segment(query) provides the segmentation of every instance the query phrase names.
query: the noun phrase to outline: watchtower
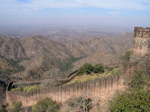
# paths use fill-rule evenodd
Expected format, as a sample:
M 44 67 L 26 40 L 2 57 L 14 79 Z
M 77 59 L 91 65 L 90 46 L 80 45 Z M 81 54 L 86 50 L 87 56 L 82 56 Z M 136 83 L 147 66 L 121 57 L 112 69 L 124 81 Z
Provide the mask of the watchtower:
M 135 27 L 134 30 L 134 37 L 145 38 L 150 38 L 150 28 L 149 27 L 145 28 L 141 27 Z
M 133 61 L 137 60 L 142 57 L 146 55 L 149 55 L 150 53 L 150 28 L 146 27 L 148 28 L 139 27 L 135 27 L 134 30 L 134 42 L 132 50 L 132 54 L 131 59 Z

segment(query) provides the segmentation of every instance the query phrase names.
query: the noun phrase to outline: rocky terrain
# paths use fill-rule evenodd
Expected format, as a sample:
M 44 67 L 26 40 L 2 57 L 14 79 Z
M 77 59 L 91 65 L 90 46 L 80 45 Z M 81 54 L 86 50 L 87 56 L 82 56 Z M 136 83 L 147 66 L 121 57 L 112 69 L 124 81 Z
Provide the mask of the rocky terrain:
M 77 67 L 73 69 L 78 69 L 77 65 L 82 64 L 86 62 L 93 62 L 105 64 L 114 63 L 119 62 L 119 56 L 120 56 L 126 51 L 131 48 L 133 34 L 131 33 L 126 33 L 121 35 L 115 36 L 100 36 L 90 38 L 90 37 L 80 40 L 72 41 L 65 43 L 61 43 L 61 41 L 57 40 L 57 42 L 53 40 L 51 40 L 42 36 L 31 36 L 24 38 L 19 38 L 11 37 L 3 35 L 0 36 L 0 55 L 4 59 L 8 61 L 7 63 L 12 63 L 12 59 L 16 66 L 16 67 L 10 66 L 13 64 L 6 64 L 9 69 L 20 69 L 15 71 L 17 72 L 12 72 L 11 75 L 12 76 L 24 78 L 32 78 L 45 77 L 51 75 L 59 75 L 63 74 L 62 71 L 66 72 L 74 66 L 76 66 Z M 1 62 L 1 66 L 5 63 Z M 100 57 L 102 58 L 97 58 Z M 81 61 L 79 60 L 82 59 Z M 95 60 L 98 59 L 100 60 Z M 106 60 L 108 61 L 103 61 Z M 7 76 L 7 71 L 6 74 Z
M 57 75 L 63 70 L 71 69 L 73 71 L 77 69 L 87 62 L 92 64 L 101 63 L 105 65 L 115 63 L 120 63 L 118 54 L 122 54 L 125 50 L 130 48 L 130 39 L 132 39 L 132 34 L 129 35 L 128 34 L 126 40 L 122 40 L 122 42 L 126 42 L 127 40 L 129 46 L 122 47 L 118 48 L 119 50 L 117 50 L 116 47 L 120 45 L 116 43 L 113 43 L 114 39 L 120 38 L 118 37 L 113 37 L 111 38 L 115 38 L 110 41 L 107 41 L 103 38 L 94 38 L 72 42 L 71 42 L 64 44 L 59 43 L 46 38 L 41 36 L 32 36 L 24 38 L 14 38 L 3 35 L 1 35 L 0 42 L 0 75 L 3 79 L 5 77 L 28 78 L 26 79 L 45 77 L 52 75 Z M 1 88 L 0 86 L 1 92 L 2 100 L 4 100 L 5 95 L 4 95 L 6 87 L 4 85 L 8 83 L 1 82 Z M 114 49 L 118 52 L 113 52 Z M 123 49 L 123 51 L 122 51 L 119 49 Z
M 143 87 L 145 90 L 149 90 L 148 83 L 149 85 L 149 63 L 150 59 L 149 54 L 149 38 L 144 38 L 147 39 L 148 44 L 144 44 L 139 51 L 140 45 L 135 39 L 132 49 L 131 46 L 133 33 L 128 33 L 116 36 L 105 36 L 93 38 L 89 38 L 73 41 L 62 43 L 58 39 L 57 41 L 51 40 L 42 36 L 32 36 L 24 38 L 16 38 L 8 37 L 4 36 L 0 38 L 1 43 L 0 54 L 1 52 L 0 61 L 1 65 L 0 66 L 0 89 L 1 101 L 5 101 L 5 96 L 9 97 L 5 93 L 7 83 L 9 79 L 14 78 L 32 79 L 37 78 L 45 78 L 48 76 L 52 76 L 53 79 L 55 75 L 63 76 L 63 72 L 64 73 L 68 74 L 69 72 L 74 71 L 78 73 L 77 69 L 79 69 L 82 65 L 86 63 L 90 63 L 95 66 L 91 68 L 95 69 L 96 65 L 94 64 L 100 64 L 104 65 L 103 67 L 106 71 L 100 74 L 97 74 L 93 71 L 90 77 L 89 74 L 82 73 L 84 74 L 77 74 L 75 76 L 73 81 L 71 77 L 72 83 L 71 81 L 66 84 L 72 84 L 82 83 L 82 81 L 97 80 L 98 78 L 107 77 L 105 84 L 113 84 L 108 81 L 113 75 L 116 82 L 116 76 L 120 75 L 123 66 L 123 73 L 127 75 L 122 75 L 123 81 L 125 78 L 125 83 L 120 82 L 119 85 L 127 83 L 132 82 L 131 77 L 134 72 L 138 70 L 143 72 L 136 72 L 139 73 L 143 73 L 147 79 L 144 83 L 147 84 Z M 140 53 L 142 49 L 144 51 L 144 56 L 138 57 L 138 60 L 133 60 L 136 55 L 133 54 Z M 108 110 L 108 102 L 104 101 L 100 104 L 103 104 L 101 110 L 105 111 L 105 109 Z M 44 87 L 47 82 L 42 80 L 42 87 Z M 106 92 L 105 89 L 109 91 L 109 87 L 104 87 L 104 92 Z M 121 85 L 122 90 L 127 85 Z M 117 67 L 122 65 L 123 60 L 125 62 L 122 67 Z M 26 89 L 20 90 L 20 91 L 24 92 Z M 26 101 L 26 97 L 25 100 L 20 101 L 22 102 Z M 69 108 L 65 108 L 65 103 L 63 108 L 67 109 Z M 131 79 L 128 79 L 130 75 Z M 78 80 L 80 79 L 86 79 L 84 80 Z M 117 83 L 113 81 L 115 85 Z M 10 94 L 10 97 L 12 97 L 12 94 Z M 74 110 L 71 107 L 70 110 Z M 91 87 L 95 84 L 91 84 L 93 85 L 89 87 Z M 111 85 L 110 85 L 112 87 L 116 87 Z M 55 85 L 56 87 L 59 85 Z M 109 102 L 110 100 L 108 96 Z M 114 67 L 111 66 L 114 65 Z M 36 94 L 37 99 L 38 98 Z
M 113 54 L 109 54 L 103 53 L 97 52 L 99 53 L 94 53 L 94 54 L 87 57 L 79 60 L 73 63 L 73 66 L 72 71 L 79 69 L 84 63 L 90 63 L 94 65 L 97 64 L 101 63 L 103 65 L 108 66 L 112 65 L 113 66 L 119 66 L 121 63 L 120 58 L 119 60 L 119 56 L 118 58 L 117 56 Z

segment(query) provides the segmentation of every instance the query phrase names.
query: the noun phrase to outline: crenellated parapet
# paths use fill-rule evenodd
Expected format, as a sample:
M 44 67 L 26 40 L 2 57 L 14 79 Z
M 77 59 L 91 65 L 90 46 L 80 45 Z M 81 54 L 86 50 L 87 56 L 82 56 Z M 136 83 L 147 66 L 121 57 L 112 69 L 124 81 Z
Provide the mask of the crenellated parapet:
M 134 30 L 134 41 L 132 49 L 130 50 L 131 52 L 130 60 L 127 67 L 126 68 L 126 74 L 132 75 L 135 71 L 143 71 L 145 75 L 146 74 L 149 74 L 150 72 L 149 70 L 150 66 L 149 61 L 150 63 L 150 28 L 148 27 L 145 28 L 141 27 L 135 27 Z
M 135 27 L 134 30 L 134 37 L 145 38 L 150 38 L 150 28 L 148 27 L 145 28 L 141 27 Z
M 131 60 L 130 60 L 131 62 L 139 60 L 140 58 L 150 53 L 150 28 L 146 27 L 147 28 L 139 27 L 135 27 L 134 30 L 134 42 L 132 50 Z

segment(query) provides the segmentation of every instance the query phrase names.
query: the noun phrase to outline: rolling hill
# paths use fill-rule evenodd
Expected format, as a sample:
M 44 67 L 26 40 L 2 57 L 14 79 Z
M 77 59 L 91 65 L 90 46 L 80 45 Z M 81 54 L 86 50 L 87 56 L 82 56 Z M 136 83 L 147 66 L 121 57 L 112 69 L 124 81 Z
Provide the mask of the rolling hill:
M 16 61 L 18 66 L 25 68 L 20 71 L 11 74 L 11 76 L 26 78 L 45 77 L 51 75 L 61 75 L 63 71 L 64 72 L 66 73 L 69 69 L 73 68 L 78 68 L 78 65 L 82 65 L 81 64 L 86 62 L 95 63 L 100 63 L 104 64 L 120 62 L 118 57 L 131 48 L 133 34 L 131 33 L 126 33 L 121 35 L 115 36 L 104 36 L 97 38 L 91 37 L 84 39 L 80 40 L 76 40 L 65 43 L 59 43 L 62 41 L 57 40 L 57 42 L 53 40 L 51 40 L 42 36 L 31 36 L 24 38 L 17 38 L 5 36 L 1 36 L 0 39 L 0 55 L 8 60 L 12 60 Z

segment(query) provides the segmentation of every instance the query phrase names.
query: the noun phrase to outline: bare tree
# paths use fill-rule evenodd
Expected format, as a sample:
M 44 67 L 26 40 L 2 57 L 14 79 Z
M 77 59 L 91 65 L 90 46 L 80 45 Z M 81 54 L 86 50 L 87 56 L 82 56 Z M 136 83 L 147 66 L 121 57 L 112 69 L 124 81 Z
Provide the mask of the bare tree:
M 74 107 L 79 107 L 80 108 L 82 112 L 88 112 L 95 106 L 99 105 L 100 100 L 99 99 L 94 101 L 93 102 L 90 98 L 86 97 L 76 97 L 78 98 L 70 99 L 68 103 L 69 103 L 69 106 Z

